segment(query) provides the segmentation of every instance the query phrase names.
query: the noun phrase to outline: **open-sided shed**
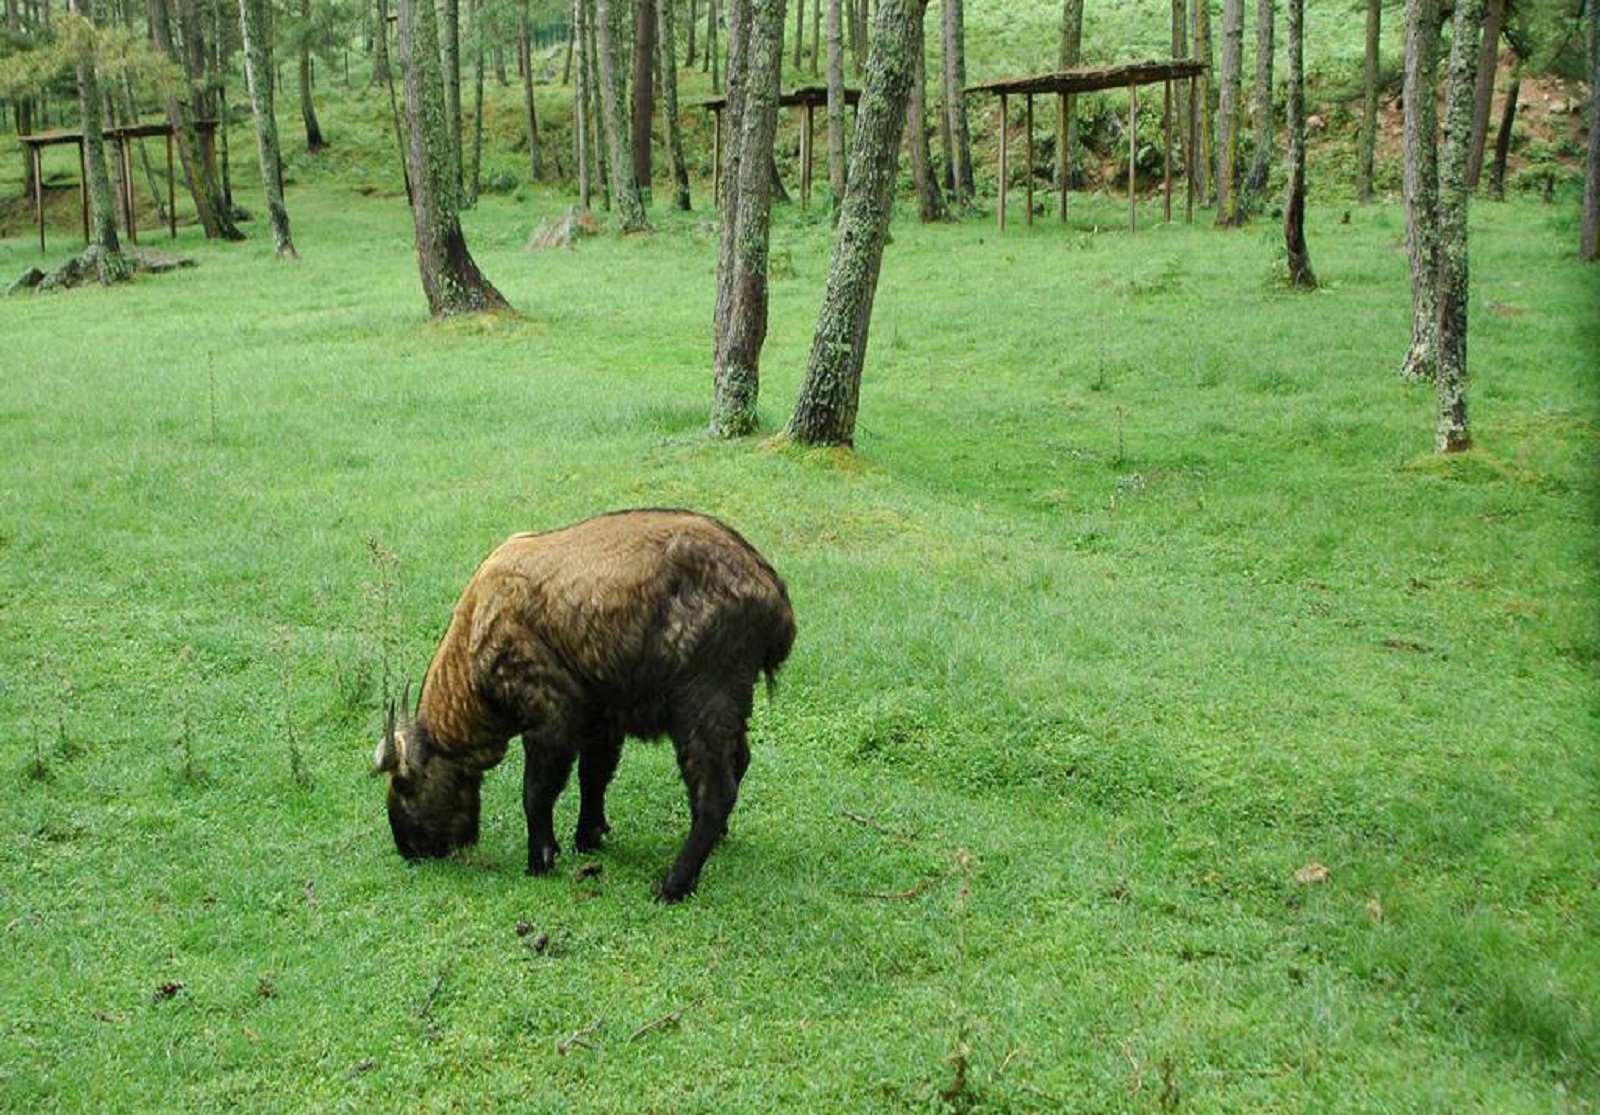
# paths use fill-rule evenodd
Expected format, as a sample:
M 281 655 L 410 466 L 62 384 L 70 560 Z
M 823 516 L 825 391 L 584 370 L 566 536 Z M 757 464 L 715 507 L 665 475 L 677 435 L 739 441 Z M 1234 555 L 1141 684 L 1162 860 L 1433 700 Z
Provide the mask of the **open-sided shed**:
M 1193 59 L 1137 61 L 1108 66 L 1086 67 L 986 81 L 967 86 L 966 92 L 995 94 L 1000 99 L 999 191 L 997 212 L 1000 229 L 1006 225 L 1006 186 L 1009 156 L 1008 97 L 1018 95 L 1025 97 L 1027 128 L 1027 222 L 1033 223 L 1034 166 L 1032 137 L 1034 96 L 1055 94 L 1062 119 L 1066 116 L 1068 95 L 1117 88 L 1129 89 L 1129 228 L 1135 228 L 1135 158 L 1137 151 L 1137 129 L 1138 89 L 1159 82 L 1163 87 L 1164 187 L 1164 219 L 1171 220 L 1172 169 L 1173 83 L 1182 79 L 1190 82 L 1188 133 L 1188 151 L 1195 150 L 1194 135 L 1197 123 L 1195 91 L 1196 79 L 1207 69 L 1204 62 Z M 1194 192 L 1192 175 L 1186 174 L 1187 188 L 1186 219 L 1192 219 Z M 1066 220 L 1066 183 L 1062 184 L 1060 219 Z

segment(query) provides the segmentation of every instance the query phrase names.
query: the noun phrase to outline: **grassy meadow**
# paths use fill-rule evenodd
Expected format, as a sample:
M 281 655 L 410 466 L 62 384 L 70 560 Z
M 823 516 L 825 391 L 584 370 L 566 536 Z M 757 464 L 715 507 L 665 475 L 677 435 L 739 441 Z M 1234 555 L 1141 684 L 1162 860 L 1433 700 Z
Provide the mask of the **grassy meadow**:
M 244 245 L 209 245 L 185 225 L 177 245 L 198 267 L 122 286 L 0 301 L 0 1110 L 713 1112 L 794 1111 L 1596 1112 L 1600 1091 L 1600 272 L 1575 263 L 1576 200 L 1474 205 L 1472 454 L 1435 457 L 1431 393 L 1397 381 L 1410 312 L 1399 205 L 1354 206 L 1315 178 L 1308 234 L 1322 290 L 1296 295 L 1280 285 L 1281 230 L 1265 216 L 1236 232 L 1158 223 L 1150 201 L 1132 238 L 1118 196 L 1075 196 L 1071 225 L 918 224 L 903 208 L 884 261 L 854 454 L 705 439 L 716 236 L 699 182 L 693 216 L 654 208 L 655 234 L 534 254 L 524 243 L 571 198 L 539 187 L 488 196 L 465 219 L 471 249 L 518 315 L 430 323 L 384 138 L 341 145 L 356 120 L 382 127 L 384 102 L 363 93 L 324 111 L 336 145 L 320 162 L 295 154 L 289 200 L 301 261 L 275 263 L 263 221 Z M 631 742 L 611 796 L 608 846 L 528 879 L 516 752 L 486 783 L 482 843 L 444 862 L 408 866 L 395 852 L 370 764 L 385 695 L 420 679 L 463 582 L 504 535 L 630 505 L 691 505 L 735 524 L 787 578 L 801 633 L 774 695 L 757 697 L 751 767 L 731 829 L 692 900 L 666 908 L 649 897 L 687 830 L 687 807 L 669 746 Z M 781 427 L 799 385 L 828 263 L 827 218 L 780 208 L 762 402 L 767 435 Z M 64 211 L 43 257 L 27 226 L 0 240 L 0 281 L 73 251 L 75 212 Z M 234 152 L 246 205 L 255 198 L 242 128 Z M 564 844 L 577 815 L 575 787 L 557 810 Z

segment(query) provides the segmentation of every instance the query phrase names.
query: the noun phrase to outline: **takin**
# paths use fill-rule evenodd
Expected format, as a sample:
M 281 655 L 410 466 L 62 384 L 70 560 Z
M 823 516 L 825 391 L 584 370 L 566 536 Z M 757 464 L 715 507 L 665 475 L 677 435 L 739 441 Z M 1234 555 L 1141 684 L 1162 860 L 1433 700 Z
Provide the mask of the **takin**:
M 603 801 L 626 737 L 671 737 L 691 808 L 690 832 L 657 894 L 676 902 L 694 890 L 711 849 L 723 835 L 750 757 L 746 734 L 758 674 L 771 683 L 794 643 L 795 621 L 784 583 L 768 562 L 734 530 L 710 517 L 680 510 L 632 510 L 606 514 L 552 532 L 515 534 L 491 553 L 469 580 L 425 677 L 414 716 L 403 699 L 399 723 L 392 705 L 375 758 L 376 771 L 387 775 L 387 809 L 396 846 L 407 859 L 441 857 L 478 839 L 481 785 L 486 772 L 503 760 L 511 736 L 521 734 L 525 755 L 524 788 L 529 874 L 549 872 L 559 852 L 551 813 L 576 761 L 581 798 L 573 846 L 580 852 L 594 851 L 609 828 Z

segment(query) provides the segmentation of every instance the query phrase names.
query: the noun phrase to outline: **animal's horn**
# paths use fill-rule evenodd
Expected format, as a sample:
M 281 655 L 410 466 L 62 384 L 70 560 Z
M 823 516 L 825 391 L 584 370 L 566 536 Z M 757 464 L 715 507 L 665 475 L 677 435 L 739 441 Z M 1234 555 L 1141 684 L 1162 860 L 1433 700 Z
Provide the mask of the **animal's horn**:
M 410 700 L 411 683 L 407 681 L 403 689 L 403 694 L 401 707 L 403 714 L 408 721 L 414 719 L 415 710 Z

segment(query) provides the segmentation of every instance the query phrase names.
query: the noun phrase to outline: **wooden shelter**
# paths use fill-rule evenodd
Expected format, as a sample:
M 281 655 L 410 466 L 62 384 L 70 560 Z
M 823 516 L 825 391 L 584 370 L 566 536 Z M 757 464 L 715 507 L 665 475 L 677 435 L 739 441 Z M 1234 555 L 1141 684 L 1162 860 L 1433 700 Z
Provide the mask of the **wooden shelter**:
M 1068 95 L 1117 88 L 1129 90 L 1129 231 L 1136 226 L 1135 169 L 1137 150 L 1138 88 L 1160 82 L 1163 87 L 1164 187 L 1164 220 L 1171 221 L 1173 82 L 1187 79 L 1190 84 L 1188 132 L 1188 151 L 1195 151 L 1197 77 L 1207 70 L 1204 62 L 1193 59 L 1139 61 L 1099 67 L 1087 67 L 987 81 L 968 86 L 965 92 L 997 94 L 1000 102 L 998 224 L 1003 231 L 1006 224 L 1006 188 L 1009 155 L 1008 96 L 1021 95 L 1026 99 L 1027 154 L 1027 224 L 1033 222 L 1034 160 L 1032 137 L 1034 96 L 1055 94 L 1062 119 L 1066 117 Z M 1186 220 L 1191 220 L 1194 200 L 1194 176 L 1187 174 Z M 1062 183 L 1060 218 L 1066 220 L 1067 182 Z
M 801 168 L 799 190 L 801 207 L 806 208 L 809 202 L 814 156 L 814 117 L 816 109 L 827 105 L 827 86 L 798 86 L 780 95 L 778 103 L 780 108 L 798 108 L 801 132 L 799 159 Z M 724 94 L 699 100 L 694 103 L 714 113 L 713 182 L 713 197 L 720 200 L 722 160 L 722 117 L 728 101 Z M 857 106 L 860 96 L 860 89 L 845 88 L 844 97 L 847 106 Z
M 166 138 L 169 230 L 172 237 L 176 238 L 174 151 L 173 127 L 168 121 L 141 123 L 105 128 L 103 137 L 116 148 L 116 156 L 120 161 L 122 190 L 118 202 L 122 208 L 126 229 L 130 242 L 137 243 L 132 165 L 132 141 L 139 138 L 162 137 Z M 83 233 L 86 243 L 89 237 L 89 208 L 83 132 L 76 129 L 60 129 L 17 136 L 31 157 L 35 186 L 35 205 L 41 253 L 45 250 L 45 229 L 43 191 L 42 149 L 49 146 L 72 143 L 78 146 Z M 194 123 L 203 143 L 209 145 L 216 126 L 215 121 L 199 120 Z

